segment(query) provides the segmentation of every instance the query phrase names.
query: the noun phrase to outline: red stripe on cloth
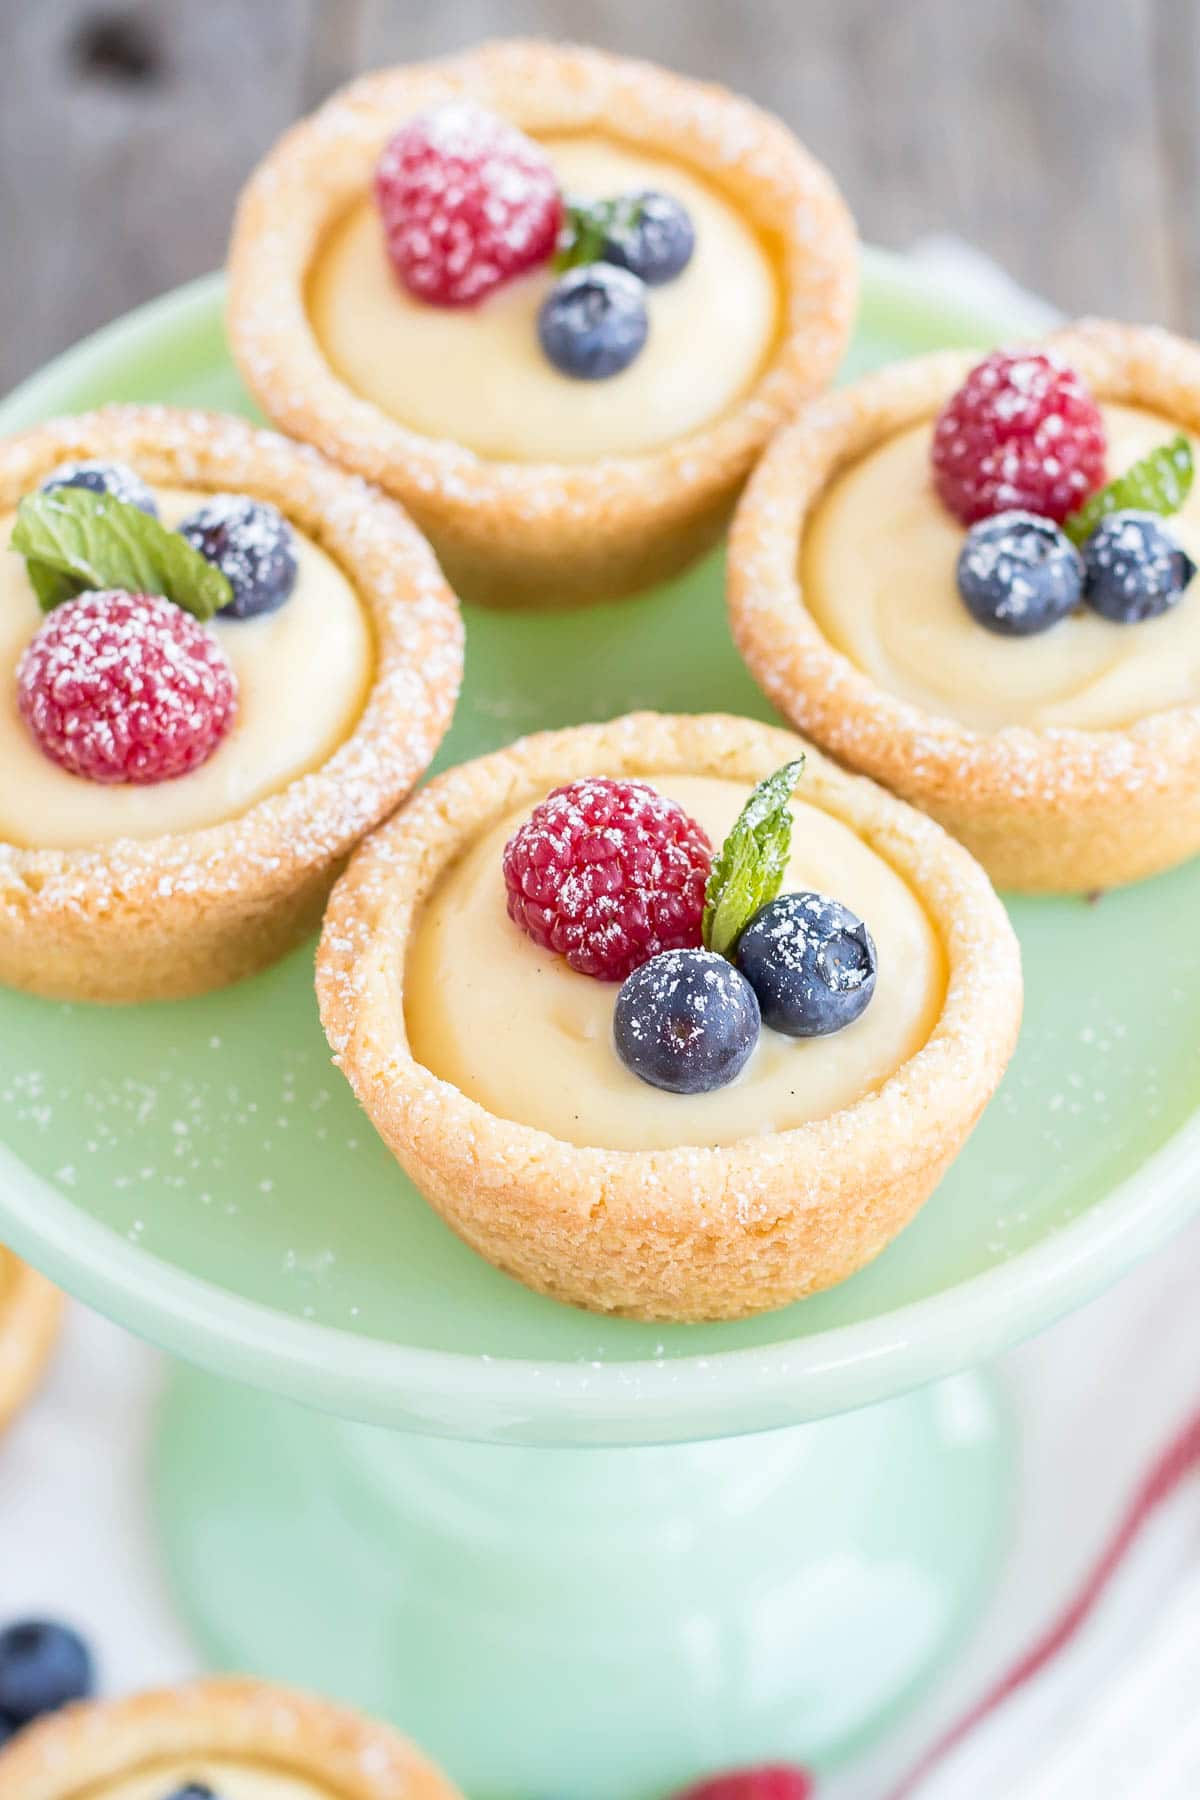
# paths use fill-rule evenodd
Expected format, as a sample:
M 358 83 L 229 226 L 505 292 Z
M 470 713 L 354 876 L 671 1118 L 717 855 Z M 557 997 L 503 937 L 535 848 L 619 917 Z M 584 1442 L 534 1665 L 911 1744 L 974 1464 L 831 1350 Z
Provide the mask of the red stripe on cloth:
M 1200 1465 L 1200 1411 L 1181 1428 L 1143 1478 L 1126 1511 L 1074 1597 L 1031 1647 L 921 1758 L 890 1793 L 886 1800 L 910 1800 L 926 1777 L 994 1711 L 1042 1671 L 1073 1640 L 1097 1606 L 1114 1574 L 1154 1513 Z

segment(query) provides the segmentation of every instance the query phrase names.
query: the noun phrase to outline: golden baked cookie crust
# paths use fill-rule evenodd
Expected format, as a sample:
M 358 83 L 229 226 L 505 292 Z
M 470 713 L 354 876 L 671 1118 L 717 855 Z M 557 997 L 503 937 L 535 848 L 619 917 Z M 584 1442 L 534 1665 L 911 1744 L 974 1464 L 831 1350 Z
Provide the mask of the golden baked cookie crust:
M 805 605 L 799 553 L 809 511 L 833 477 L 883 439 L 933 416 L 978 360 L 978 353 L 953 351 L 898 364 L 809 406 L 775 438 L 747 486 L 729 539 L 728 598 L 734 639 L 763 692 L 798 727 L 837 757 L 927 811 L 973 851 L 999 886 L 1027 891 L 1076 892 L 1115 886 L 1167 869 L 1200 851 L 1200 707 L 1178 707 L 1151 714 L 1128 728 L 1107 730 L 1009 728 L 989 734 L 925 711 L 883 690 L 827 641 Z M 1045 340 L 1079 371 L 1099 399 L 1146 406 L 1200 432 L 1200 347 L 1157 329 L 1086 320 Z
M 285 135 L 251 178 L 239 202 L 229 258 L 229 335 L 236 362 L 264 410 L 279 424 L 397 495 L 427 531 L 457 592 L 485 603 L 559 605 L 617 596 L 671 576 L 718 540 L 737 492 L 771 432 L 798 402 L 831 379 L 849 338 L 858 283 L 854 223 L 831 179 L 778 121 L 723 89 L 684 79 L 653 65 L 580 48 L 510 40 L 438 61 L 385 70 L 355 81 Z M 369 185 L 375 161 L 387 139 L 407 115 L 467 95 L 536 134 L 604 129 L 619 141 L 672 156 L 711 181 L 750 218 L 773 252 L 782 283 L 784 321 L 778 342 L 752 391 L 712 425 L 656 452 L 577 465 L 487 461 L 458 444 L 413 433 L 352 391 L 333 372 L 312 330 L 305 297 L 308 274 L 329 230 Z
M 4 1430 L 32 1394 L 40 1380 L 58 1337 L 64 1304 L 63 1295 L 40 1274 L 19 1260 L 12 1252 L 0 1244 L 0 1433 Z
M 701 773 L 753 783 L 797 754 L 797 739 L 783 731 L 734 717 L 634 714 L 610 723 L 545 733 L 453 770 L 432 782 L 407 810 L 363 844 L 332 896 L 318 955 L 317 986 L 323 1023 L 338 1062 L 379 1133 L 422 1193 L 464 1240 L 497 1266 L 541 1292 L 593 1310 L 662 1321 L 735 1318 L 778 1307 L 841 1281 L 879 1253 L 932 1192 L 996 1087 L 1017 1038 L 1022 996 L 1019 952 L 1007 916 L 978 865 L 935 824 L 874 786 L 810 752 L 803 797 L 847 823 L 911 885 L 942 943 L 949 977 L 943 1010 L 926 1044 L 873 1094 L 821 1121 L 721 1148 L 631 1152 L 577 1147 L 494 1115 L 413 1059 L 404 1021 L 405 958 L 418 913 L 443 873 L 469 843 L 527 799 L 531 805 L 558 783 L 588 774 Z
M 0 1755 L 0 1800 L 80 1800 L 97 1786 L 154 1766 L 203 1757 L 244 1761 L 305 1779 L 329 1794 L 329 1800 L 463 1800 L 458 1790 L 416 1747 L 391 1728 L 307 1694 L 249 1679 L 217 1678 L 110 1703 L 76 1705 L 20 1732 Z
M 377 658 L 374 677 L 358 726 L 325 764 L 228 821 L 202 830 L 72 851 L 27 849 L 0 843 L 0 982 L 55 998 L 112 1002 L 184 997 L 235 981 L 275 961 L 317 926 L 332 881 L 353 844 L 396 807 L 426 769 L 451 719 L 462 674 L 462 625 L 457 605 L 426 543 L 397 504 L 324 460 L 313 450 L 224 415 L 159 407 L 120 406 L 53 422 L 0 443 L 0 510 L 10 509 L 56 464 L 68 458 L 108 456 L 131 463 L 150 483 L 244 492 L 274 503 L 335 559 L 357 591 L 371 621 Z

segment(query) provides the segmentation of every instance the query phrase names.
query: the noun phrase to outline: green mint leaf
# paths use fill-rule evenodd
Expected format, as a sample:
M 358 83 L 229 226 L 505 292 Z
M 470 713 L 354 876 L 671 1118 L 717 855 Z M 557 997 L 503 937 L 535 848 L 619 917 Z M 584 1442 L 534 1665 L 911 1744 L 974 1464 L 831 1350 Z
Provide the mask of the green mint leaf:
M 49 612 L 65 601 L 73 598 L 78 590 L 70 578 L 49 565 L 32 560 L 27 562 L 27 572 L 42 611 Z
M 28 495 L 20 501 L 10 548 L 26 558 L 31 582 L 45 612 L 84 591 L 112 589 L 162 595 L 204 622 L 233 600 L 229 579 L 185 539 L 133 505 L 81 487 L 64 487 Z
M 1169 443 L 1158 447 L 1092 495 L 1083 506 L 1068 516 L 1062 529 L 1077 547 L 1085 542 L 1102 517 L 1114 512 L 1135 509 L 1169 515 L 1179 510 L 1187 499 L 1192 486 L 1194 471 L 1193 456 L 1188 438 L 1181 434 Z
M 608 238 L 636 226 L 641 216 L 642 202 L 636 195 L 610 199 L 568 202 L 553 262 L 554 270 L 561 272 L 601 260 Z
M 804 767 L 803 755 L 758 783 L 713 862 L 706 889 L 701 938 L 705 947 L 732 959 L 739 937 L 755 913 L 778 894 L 789 858 L 793 822 L 789 802 Z

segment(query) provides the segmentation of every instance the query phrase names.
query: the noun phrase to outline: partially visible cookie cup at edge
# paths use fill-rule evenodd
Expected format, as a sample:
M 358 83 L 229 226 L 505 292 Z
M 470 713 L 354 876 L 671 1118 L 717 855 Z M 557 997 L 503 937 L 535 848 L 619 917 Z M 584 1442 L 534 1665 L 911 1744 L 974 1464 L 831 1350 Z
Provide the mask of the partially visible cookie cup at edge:
M 398 496 L 429 535 L 458 593 L 489 604 L 565 605 L 627 593 L 671 576 L 717 542 L 738 491 L 771 432 L 805 395 L 818 391 L 831 379 L 849 338 L 858 283 L 854 223 L 831 179 L 780 122 L 725 90 L 684 79 L 652 65 L 589 50 L 528 42 L 504 42 L 451 58 L 378 72 L 354 82 L 286 134 L 254 174 L 240 199 L 229 259 L 229 333 L 235 361 L 270 417 Z M 782 289 L 782 328 L 752 389 L 711 424 L 655 451 L 570 465 L 491 461 L 453 442 L 418 435 L 357 394 L 336 375 L 314 333 L 305 300 L 308 275 L 332 227 L 369 188 L 376 160 L 390 134 L 415 113 L 466 95 L 534 134 L 604 131 L 618 142 L 672 157 L 710 181 L 748 217 L 772 252 Z
M 978 353 L 954 351 L 899 364 L 806 407 L 773 441 L 745 491 L 731 532 L 728 567 L 729 610 L 735 640 L 760 688 L 788 719 L 831 753 L 927 811 L 973 851 L 1000 887 L 1033 892 L 1080 892 L 1124 884 L 1174 866 L 1200 850 L 1200 706 L 1182 706 L 1150 714 L 1130 726 L 1105 730 L 1017 727 L 986 733 L 916 707 L 886 691 L 831 645 L 807 608 L 800 572 L 802 540 L 812 510 L 833 478 L 885 439 L 934 416 L 978 360 Z M 1193 431 L 1200 430 L 1200 348 L 1160 330 L 1089 320 L 1045 340 L 1084 377 L 1098 399 L 1149 407 Z
M 12 509 L 55 465 L 72 458 L 107 457 L 130 463 L 149 483 L 246 494 L 275 504 L 337 563 L 359 596 L 374 637 L 374 671 L 363 710 L 349 736 L 322 765 L 223 823 L 175 835 L 119 840 L 84 849 L 51 850 L 0 843 L 0 982 L 53 998 L 118 1002 L 185 997 L 231 983 L 272 963 L 316 928 L 332 882 L 356 842 L 400 803 L 427 767 L 450 722 L 462 673 L 462 630 L 458 607 L 427 545 L 398 505 L 304 447 L 224 415 L 155 407 L 122 406 L 56 421 L 0 443 L 0 510 Z
M 732 1319 L 779 1307 L 845 1279 L 879 1253 L 928 1198 L 995 1090 L 1016 1041 L 1022 997 L 1019 951 L 1006 915 L 979 866 L 932 821 L 811 752 L 804 775 L 804 798 L 845 822 L 906 881 L 926 911 L 943 948 L 948 976 L 943 1008 L 926 1043 L 873 1093 L 820 1121 L 723 1147 L 636 1151 L 582 1148 L 491 1113 L 413 1058 L 405 1026 L 406 957 L 423 908 L 445 873 L 476 838 L 527 801 L 531 806 L 558 783 L 590 774 L 709 773 L 751 784 L 796 755 L 793 735 L 738 718 L 645 715 L 535 736 L 443 775 L 359 851 L 332 896 L 319 952 L 317 981 L 322 1020 L 339 1064 L 379 1133 L 427 1200 L 474 1250 L 536 1290 L 590 1310 L 668 1321 Z
M 338 1800 L 463 1800 L 457 1788 L 418 1748 L 391 1727 L 307 1693 L 244 1677 L 214 1677 L 114 1701 L 78 1704 L 48 1716 L 21 1731 L 0 1754 L 0 1800 L 72 1800 L 116 1791 L 164 1773 L 164 1799 L 213 1765 L 246 1769 L 242 1782 L 264 1782 L 267 1795 L 277 1781 Z
M 4 1246 L 0 1244 L 0 1433 L 6 1428 L 33 1393 L 41 1379 L 58 1338 L 64 1303 L 63 1295 L 38 1272 L 26 1265 Z

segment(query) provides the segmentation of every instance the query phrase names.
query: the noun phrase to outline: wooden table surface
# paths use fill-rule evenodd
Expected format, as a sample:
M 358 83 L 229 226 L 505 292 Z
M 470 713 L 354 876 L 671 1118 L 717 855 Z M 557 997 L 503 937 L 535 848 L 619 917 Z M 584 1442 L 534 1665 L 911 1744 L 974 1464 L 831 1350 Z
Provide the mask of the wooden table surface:
M 0 392 L 87 331 L 143 300 L 222 261 L 232 202 L 248 170 L 285 125 L 358 69 L 456 48 L 488 34 L 533 33 L 572 37 L 645 55 L 742 90 L 780 113 L 835 172 L 868 239 L 901 248 L 922 234 L 946 230 L 966 236 L 1063 307 L 1193 328 L 1200 324 L 1200 135 L 1195 94 L 1200 73 L 1200 2 L 1192 0 L 310 0 L 0 0 L 0 238 L 4 257 Z

